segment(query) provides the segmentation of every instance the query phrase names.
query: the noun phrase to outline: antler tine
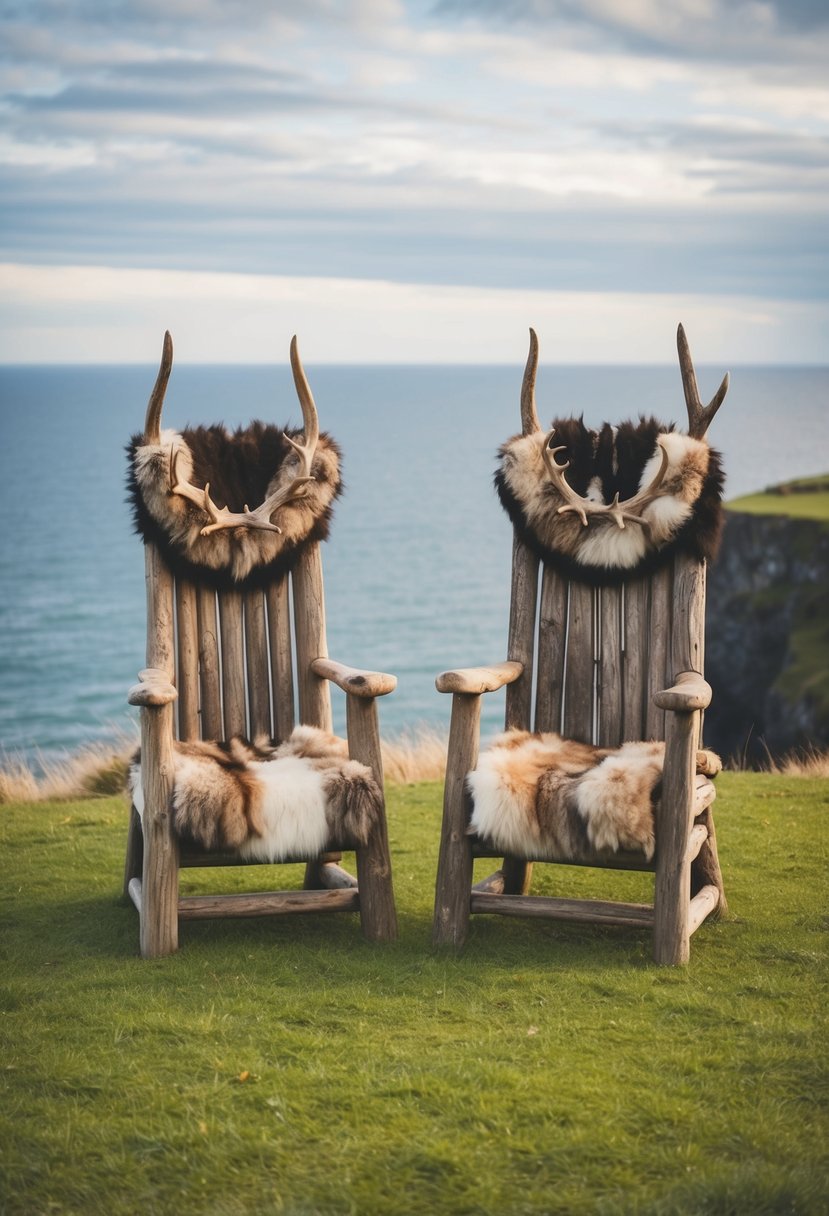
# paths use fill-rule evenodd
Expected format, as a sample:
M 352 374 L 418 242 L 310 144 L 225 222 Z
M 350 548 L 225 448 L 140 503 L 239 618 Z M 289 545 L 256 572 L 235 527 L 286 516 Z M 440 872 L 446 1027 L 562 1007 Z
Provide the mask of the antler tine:
M 730 377 L 728 372 L 707 407 L 703 407 L 699 394 L 695 372 L 689 346 L 683 326 L 680 322 L 677 333 L 677 343 L 680 367 L 689 423 L 689 435 L 699 439 L 703 438 L 707 431 L 728 390 Z
M 144 435 L 146 443 L 158 443 L 160 438 L 160 427 L 162 410 L 165 393 L 173 362 L 173 348 L 170 332 L 166 331 L 164 337 L 162 355 L 160 366 L 156 381 L 148 403 L 145 421 Z
M 537 413 L 535 397 L 535 383 L 537 371 L 539 352 L 538 340 L 534 329 L 529 328 L 530 340 L 529 351 L 523 379 L 520 402 L 522 425 L 522 434 L 527 435 L 541 430 L 541 425 Z
M 304 427 L 304 446 L 311 449 L 312 455 L 316 447 L 319 436 L 319 425 L 318 416 L 312 392 L 303 368 L 298 350 L 297 337 L 293 335 L 290 346 L 290 359 L 294 381 L 302 412 Z M 295 449 L 299 451 L 299 445 L 289 440 Z

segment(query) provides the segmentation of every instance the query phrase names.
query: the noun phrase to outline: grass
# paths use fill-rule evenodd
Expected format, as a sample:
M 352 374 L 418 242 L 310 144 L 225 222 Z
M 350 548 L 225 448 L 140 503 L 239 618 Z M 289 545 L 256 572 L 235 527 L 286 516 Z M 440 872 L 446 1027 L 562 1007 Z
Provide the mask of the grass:
M 183 925 L 181 953 L 152 963 L 137 959 L 137 915 L 118 901 L 126 811 L 121 798 L 5 806 L 1 812 L 3 1097 L 0 1101 L 0 1209 L 5 1213 L 152 1214 L 321 1213 L 683 1214 L 825 1213 L 829 1204 L 826 1101 L 826 825 L 829 785 L 824 779 L 727 772 L 719 778 L 718 829 L 733 918 L 699 929 L 688 969 L 656 969 L 645 932 L 480 918 L 460 959 L 432 953 L 428 945 L 441 797 L 438 783 L 389 787 L 390 824 L 402 939 L 390 948 L 369 947 L 352 916 Z M 645 877 L 539 867 L 537 890 L 639 897 Z M 264 870 L 197 874 L 201 886 L 261 887 Z
M 732 500 L 726 505 L 729 511 L 763 515 L 781 515 L 793 518 L 816 520 L 824 522 L 829 521 L 829 474 L 816 477 L 801 479 Z

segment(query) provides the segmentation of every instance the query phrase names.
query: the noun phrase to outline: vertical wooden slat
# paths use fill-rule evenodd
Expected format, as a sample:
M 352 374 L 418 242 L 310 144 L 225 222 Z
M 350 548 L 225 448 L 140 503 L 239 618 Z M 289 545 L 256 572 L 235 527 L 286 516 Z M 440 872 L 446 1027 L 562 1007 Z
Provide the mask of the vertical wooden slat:
M 598 745 L 604 747 L 616 747 L 622 740 L 622 708 L 623 702 L 622 669 L 622 593 L 620 587 L 604 587 L 599 593 L 600 648 L 598 686 Z
M 654 960 L 661 965 L 677 965 L 687 962 L 689 957 L 689 917 L 691 868 L 687 858 L 688 841 L 691 829 L 695 766 L 695 740 L 698 730 L 698 712 L 680 713 L 667 713 L 667 739 L 662 791 L 657 808 L 656 826 L 657 842 L 654 894 Z
M 173 578 L 156 547 L 148 542 L 145 546 L 145 574 L 147 613 L 147 631 L 146 662 L 148 668 L 157 668 L 163 671 L 171 681 L 175 681 Z
M 565 678 L 563 730 L 565 737 L 585 742 L 592 742 L 593 730 L 593 698 L 594 666 L 593 662 L 594 588 L 582 583 L 570 582 L 567 648 L 565 660 Z
M 297 673 L 299 704 L 299 716 L 301 723 L 330 731 L 332 727 L 332 714 L 328 681 L 315 675 L 311 669 L 313 659 L 328 657 L 321 557 L 318 544 L 306 546 L 292 574 L 293 596 L 297 654 Z
M 252 738 L 262 734 L 271 735 L 269 673 L 267 631 L 264 592 L 260 589 L 245 591 L 244 598 L 245 642 L 247 669 L 248 703 L 250 734 Z
M 218 596 L 221 639 L 221 659 L 224 732 L 225 738 L 246 733 L 246 712 L 242 593 L 238 591 L 221 591 Z
M 178 737 L 185 741 L 199 739 L 199 650 L 196 588 L 192 582 L 179 578 L 176 583 L 176 598 L 178 690 Z
M 560 731 L 566 633 L 567 623 L 567 581 L 550 567 L 545 566 L 543 570 L 539 614 L 536 702 L 535 707 L 535 729 L 539 731 Z
M 273 735 L 275 739 L 281 741 L 287 738 L 293 729 L 295 720 L 289 587 L 289 579 L 287 575 L 278 583 L 268 587 L 266 593 L 273 702 Z
M 661 740 L 665 739 L 665 712 L 653 703 L 653 693 L 669 686 L 673 681 L 671 667 L 671 625 L 673 568 L 667 566 L 651 576 L 647 633 L 643 643 L 647 654 L 644 738 Z
M 199 584 L 197 591 L 198 642 L 201 703 L 201 738 L 208 740 L 220 740 L 223 736 L 223 726 L 221 702 L 216 594 L 212 588 Z
M 639 578 L 625 583 L 622 596 L 623 627 L 622 650 L 622 729 L 621 742 L 644 740 L 644 707 L 646 692 L 645 672 L 647 653 L 647 630 L 648 580 Z
M 539 559 L 515 536 L 513 544 L 512 586 L 509 623 L 508 660 L 521 662 L 525 668 L 522 676 L 506 688 L 505 728 L 530 729 L 532 718 L 533 659 Z

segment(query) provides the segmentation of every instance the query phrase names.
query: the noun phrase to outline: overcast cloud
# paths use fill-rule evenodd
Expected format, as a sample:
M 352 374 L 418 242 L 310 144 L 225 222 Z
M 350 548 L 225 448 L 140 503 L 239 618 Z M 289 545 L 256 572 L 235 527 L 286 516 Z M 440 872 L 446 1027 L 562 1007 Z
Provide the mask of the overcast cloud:
M 240 342 L 221 314 L 266 306 L 292 329 L 283 301 L 301 298 L 308 348 L 317 357 L 511 359 L 523 350 L 527 325 L 558 317 L 547 344 L 551 358 L 670 359 L 670 335 L 658 330 L 670 307 L 694 316 L 707 344 L 701 358 L 826 362 L 829 158 L 829 7 L 815 0 L 740 3 L 727 0 L 443 0 L 303 0 L 303 4 L 222 0 L 144 0 L 122 3 L 23 0 L 2 5 L 0 80 L 0 257 L 4 290 L 1 359 L 152 358 L 158 332 L 199 316 L 202 329 L 182 358 L 276 358 L 273 347 Z M 612 326 L 599 347 L 587 327 L 591 310 Z M 635 316 L 643 331 L 632 338 L 623 316 Z

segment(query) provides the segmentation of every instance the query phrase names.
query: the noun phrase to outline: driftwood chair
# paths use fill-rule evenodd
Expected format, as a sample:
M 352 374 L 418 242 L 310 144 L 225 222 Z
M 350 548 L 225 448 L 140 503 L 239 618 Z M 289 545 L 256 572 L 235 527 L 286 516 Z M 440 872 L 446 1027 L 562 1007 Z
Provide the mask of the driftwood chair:
M 708 914 L 724 914 L 726 907 L 711 809 L 715 791 L 709 779 L 696 773 L 695 752 L 700 746 L 702 715 L 712 693 L 703 678 L 705 591 L 705 559 L 685 548 L 675 548 L 661 564 L 603 586 L 601 577 L 577 577 L 572 564 L 544 561 L 524 522 L 515 520 L 507 661 L 492 666 L 446 671 L 435 681 L 439 691 L 453 694 L 434 922 L 434 943 L 460 947 L 467 937 L 471 912 L 652 928 L 654 957 L 660 964 L 681 964 L 689 958 L 689 938 Z M 486 839 L 470 833 L 471 796 L 466 776 L 479 764 L 479 730 L 482 695 L 506 686 L 506 728 L 560 733 L 564 738 L 613 748 L 628 740 L 666 740 L 661 796 L 655 808 L 655 858 L 648 862 L 640 851 L 579 848 L 566 857 L 547 850 L 534 857 L 504 855 Z M 557 515 L 566 514 L 586 536 L 592 514 L 620 515 L 603 526 L 633 529 L 644 504 L 641 493 L 604 506 L 567 486 L 561 465 L 539 423 L 534 402 L 538 346 L 533 330 L 521 397 L 522 436 L 535 436 L 549 475 L 546 493 Z M 655 872 L 653 905 L 530 896 L 532 860 Z M 703 409 L 685 335 L 679 326 L 678 347 L 691 436 L 701 439 L 727 391 L 728 376 L 709 405 Z M 503 856 L 498 871 L 472 886 L 475 857 Z
M 145 541 L 147 609 L 147 666 L 128 695 L 130 704 L 141 707 L 141 782 L 143 789 L 143 822 L 132 805 L 123 886 L 140 914 L 140 947 L 143 957 L 163 956 L 177 950 L 179 922 L 214 917 L 244 917 L 290 913 L 359 911 L 364 936 L 373 941 L 392 940 L 397 932 L 384 806 L 372 838 L 356 851 L 357 879 L 338 865 L 348 842 L 332 840 L 321 855 L 283 858 L 306 863 L 304 889 L 253 894 L 179 896 L 179 868 L 247 864 L 235 852 L 213 852 L 181 844 L 173 828 L 172 802 L 176 740 L 226 740 L 238 735 L 265 735 L 278 742 L 290 736 L 296 722 L 331 731 L 330 681 L 345 692 L 349 756 L 372 769 L 382 797 L 383 778 L 375 699 L 395 689 L 395 676 L 352 669 L 328 658 L 319 537 L 326 532 L 329 503 L 316 518 L 299 519 L 307 535 L 294 545 L 293 524 L 286 526 L 287 546 L 240 587 L 186 560 L 172 563 L 163 551 L 167 543 L 140 502 L 135 519 Z M 218 507 L 216 489 L 192 485 L 199 476 L 181 467 L 182 433 L 161 430 L 161 409 L 173 358 L 170 334 L 165 335 L 161 367 L 148 405 L 144 434 L 133 439 L 132 457 L 151 459 L 163 472 L 160 509 L 186 509 L 195 547 L 218 534 L 229 562 L 238 561 L 245 546 L 264 538 L 266 559 L 284 539 L 271 516 L 283 523 L 280 508 L 291 503 L 303 515 L 306 489 L 320 477 L 320 438 L 315 405 L 293 339 L 290 360 L 304 420 L 304 438 L 269 428 L 283 459 L 287 479 L 253 511 L 241 502 Z M 244 447 L 231 454 L 234 460 L 258 455 L 248 433 Z M 201 428 L 209 437 L 221 428 Z M 324 434 L 321 441 L 337 451 Z M 329 499 L 338 492 L 328 485 Z

